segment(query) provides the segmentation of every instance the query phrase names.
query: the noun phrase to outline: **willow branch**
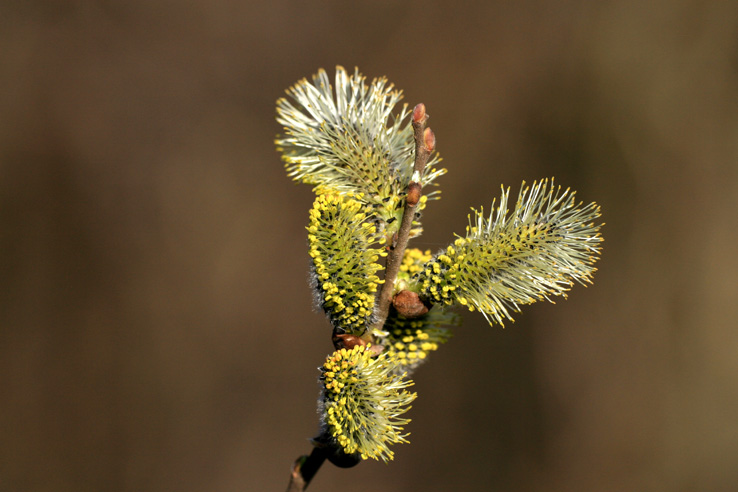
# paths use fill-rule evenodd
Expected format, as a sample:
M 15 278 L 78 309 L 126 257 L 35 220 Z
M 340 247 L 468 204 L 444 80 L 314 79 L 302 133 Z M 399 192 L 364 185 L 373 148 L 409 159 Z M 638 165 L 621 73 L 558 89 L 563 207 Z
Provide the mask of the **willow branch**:
M 397 276 L 409 238 L 416 209 L 422 194 L 422 186 L 420 182 L 429 157 L 435 148 L 435 136 L 430 128 L 426 128 L 425 124 L 428 118 L 424 104 L 420 103 L 413 109 L 412 124 L 414 132 L 415 148 L 414 173 L 407 189 L 406 201 L 399 229 L 389 248 L 385 272 L 384 282 L 378 296 L 375 312 L 375 321 L 372 326 L 373 329 L 381 329 L 386 321 L 391 303 L 395 280 Z
M 302 492 L 307 488 L 310 482 L 327 458 L 327 453 L 324 447 L 314 447 L 310 455 L 305 455 L 298 458 L 293 466 L 288 487 L 286 492 Z

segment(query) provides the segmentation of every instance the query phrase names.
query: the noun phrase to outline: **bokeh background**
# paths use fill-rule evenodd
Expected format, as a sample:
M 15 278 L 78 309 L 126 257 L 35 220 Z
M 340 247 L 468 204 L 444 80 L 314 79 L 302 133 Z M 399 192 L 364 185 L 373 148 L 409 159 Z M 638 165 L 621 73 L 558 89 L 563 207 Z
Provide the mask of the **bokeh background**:
M 738 92 L 738 3 L 731 1 L 654 0 L 471 2 L 159 0 L 4 1 L 0 10 L 0 491 L 283 491 L 293 459 L 309 450 L 316 427 L 317 368 L 331 349 L 327 320 L 312 311 L 306 278 L 308 260 L 305 231 L 312 190 L 288 181 L 273 145 L 275 101 L 287 87 L 321 67 L 358 66 L 369 78 L 385 75 L 404 91 L 408 104 L 426 103 L 448 174 L 440 179 L 444 198 L 428 206 L 418 247 L 438 249 L 464 230 L 469 206 L 489 205 L 501 187 L 550 176 L 603 207 L 605 245 L 593 287 L 575 287 L 567 300 L 530 306 L 507 328 L 489 327 L 479 315 L 467 313 L 453 340 L 417 372 L 410 445 L 398 446 L 392 464 L 368 462 L 346 471 L 326 465 L 310 486 L 314 491 L 738 491 Z

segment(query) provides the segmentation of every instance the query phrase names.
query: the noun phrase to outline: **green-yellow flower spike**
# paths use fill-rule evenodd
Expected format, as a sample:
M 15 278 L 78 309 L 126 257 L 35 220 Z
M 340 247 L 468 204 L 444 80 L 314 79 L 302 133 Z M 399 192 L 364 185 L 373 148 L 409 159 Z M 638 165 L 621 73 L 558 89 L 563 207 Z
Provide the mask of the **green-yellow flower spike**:
M 417 248 L 407 248 L 405 251 L 398 275 L 398 280 L 410 281 L 414 275 L 420 273 L 427 262 L 431 260 L 432 255 L 430 250 L 423 251 Z
M 362 210 L 362 204 L 351 196 L 329 195 L 318 195 L 310 212 L 310 223 L 308 227 L 309 253 L 312 259 L 311 282 L 316 295 L 316 301 L 327 314 L 334 327 L 343 329 L 346 333 L 360 335 L 364 333 L 367 322 L 372 314 L 378 285 L 382 282 L 376 274 L 381 268 L 378 258 L 387 254 L 382 249 L 372 245 L 384 243 L 384 237 L 377 233 L 376 227 Z
M 599 233 L 601 225 L 593 223 L 600 215 L 599 206 L 594 203 L 585 205 L 576 202 L 574 193 L 554 186 L 552 181 L 544 180 L 527 187 L 524 183 L 515 206 L 510 214 L 507 207 L 509 189 L 503 190 L 499 205 L 496 209 L 493 201 L 491 217 L 486 218 L 481 211 L 475 211 L 468 227 L 466 237 L 459 237 L 453 244 L 433 258 L 415 278 L 421 285 L 421 295 L 435 303 L 460 304 L 472 310 L 480 310 L 491 325 L 495 321 L 501 324 L 505 318 L 513 321 L 510 311 L 519 311 L 519 306 L 566 293 L 575 281 L 582 284 L 590 283 L 596 269 L 592 266 L 598 258 L 602 239 Z
M 281 97 L 277 102 L 277 121 L 284 126 L 284 134 L 277 137 L 276 144 L 283 157 L 288 173 L 294 180 L 314 185 L 317 193 L 323 193 L 328 190 L 336 193 L 362 195 L 361 200 L 372 209 L 373 217 L 390 233 L 398 227 L 404 205 L 404 194 L 412 178 L 414 157 L 414 139 L 407 106 L 403 106 L 398 116 L 392 114 L 395 106 L 402 98 L 401 92 L 394 89 L 385 78 L 375 79 L 368 85 L 363 75 L 356 70 L 351 76 L 340 65 L 336 70 L 334 89 L 324 69 L 319 70 L 310 81 L 303 79 L 286 91 L 293 101 Z M 446 170 L 433 167 L 440 161 L 435 154 L 430 159 L 420 180 L 427 197 L 438 196 L 429 189 L 433 181 Z
M 394 311 L 390 314 L 384 327 L 385 336 L 379 338 L 381 344 L 385 347 L 384 351 L 396 362 L 395 372 L 400 373 L 406 372 L 409 374 L 426 360 L 429 353 L 435 351 L 451 337 L 451 332 L 447 327 L 460 325 L 460 317 L 455 313 L 444 310 L 437 306 L 424 315 L 413 319 L 407 319 L 399 315 Z
M 410 422 L 400 416 L 408 410 L 416 394 L 405 390 L 414 383 L 395 374 L 391 371 L 393 364 L 386 353 L 374 358 L 371 349 L 358 345 L 351 349 L 341 349 L 330 355 L 321 369 L 321 379 L 324 388 L 321 412 L 322 425 L 346 454 L 359 454 L 364 459 L 371 458 L 386 461 L 393 459 L 394 453 L 389 449 L 390 445 L 407 441 L 402 426 Z

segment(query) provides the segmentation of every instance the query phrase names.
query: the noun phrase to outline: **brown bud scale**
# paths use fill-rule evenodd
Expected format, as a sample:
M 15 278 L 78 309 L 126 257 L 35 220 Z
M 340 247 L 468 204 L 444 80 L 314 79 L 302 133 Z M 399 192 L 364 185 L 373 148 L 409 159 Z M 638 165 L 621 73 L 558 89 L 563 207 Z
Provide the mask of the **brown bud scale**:
M 426 116 L 426 111 L 424 103 L 419 103 L 414 107 L 412 115 L 412 120 L 414 123 L 418 123 L 424 120 Z
M 407 205 L 412 206 L 416 206 L 420 199 L 422 192 L 422 187 L 419 183 L 411 182 L 408 187 L 406 201 Z
M 432 152 L 435 148 L 436 144 L 436 140 L 434 132 L 429 128 L 425 128 L 423 136 L 424 145 L 427 150 Z
M 403 290 L 393 297 L 392 304 L 399 314 L 406 318 L 416 318 L 425 314 L 429 311 L 429 306 L 422 301 L 417 293 L 407 290 Z
M 357 345 L 365 346 L 366 342 L 358 336 L 347 334 L 335 334 L 333 337 L 333 342 L 336 349 L 346 348 L 347 349 L 351 349 Z

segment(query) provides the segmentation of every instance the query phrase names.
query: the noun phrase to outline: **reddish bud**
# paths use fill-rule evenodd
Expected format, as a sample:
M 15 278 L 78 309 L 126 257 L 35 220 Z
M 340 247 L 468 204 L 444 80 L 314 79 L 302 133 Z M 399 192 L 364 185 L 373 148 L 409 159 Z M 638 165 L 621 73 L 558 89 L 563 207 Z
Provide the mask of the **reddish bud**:
M 416 318 L 425 314 L 429 311 L 429 306 L 422 301 L 417 293 L 407 290 L 403 290 L 393 297 L 392 304 L 398 313 L 406 318 Z
M 430 128 L 426 128 L 423 135 L 424 145 L 429 152 L 431 152 L 435 149 L 436 143 L 436 139 L 434 133 Z
M 418 103 L 414 108 L 412 115 L 412 119 L 413 123 L 419 123 L 426 119 L 426 111 L 424 103 Z
M 416 206 L 420 199 L 422 192 L 422 188 L 420 184 L 415 182 L 411 182 L 408 187 L 406 202 L 408 206 Z
M 333 342 L 336 349 L 346 348 L 347 349 L 351 349 L 357 345 L 365 346 L 366 342 L 362 339 L 360 337 L 348 334 L 335 334 L 333 337 Z

